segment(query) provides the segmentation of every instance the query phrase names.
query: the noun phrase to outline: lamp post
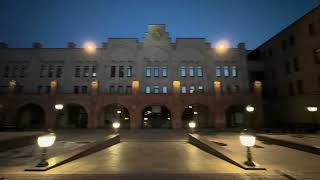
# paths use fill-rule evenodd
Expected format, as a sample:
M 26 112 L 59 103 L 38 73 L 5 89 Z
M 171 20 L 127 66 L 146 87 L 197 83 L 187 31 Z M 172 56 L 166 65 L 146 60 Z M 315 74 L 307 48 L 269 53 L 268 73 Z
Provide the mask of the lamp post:
M 318 130 L 318 126 L 315 116 L 315 114 L 318 110 L 319 109 L 315 106 L 309 106 L 305 108 L 307 109 L 307 111 L 311 113 L 311 117 L 312 123 L 314 123 L 316 130 Z
M 246 133 L 243 132 L 239 137 L 241 144 L 247 148 L 247 161 L 244 162 L 245 165 L 250 166 L 256 166 L 256 165 L 253 161 L 251 150 L 250 148 L 254 146 L 255 145 L 256 137 L 250 134 Z
M 249 114 L 249 121 L 247 125 L 247 128 L 252 128 L 252 122 L 253 124 L 252 120 L 253 122 L 252 114 L 254 113 L 255 109 L 255 107 L 251 105 L 247 105 L 246 108 L 246 110 Z
M 196 126 L 196 122 L 194 121 L 190 121 L 188 124 L 189 127 L 191 131 L 191 133 L 194 133 L 194 130 Z
M 120 123 L 121 121 L 120 122 L 121 115 L 119 115 L 123 112 L 120 110 L 118 110 L 116 111 L 117 115 L 117 120 L 115 122 L 114 121 L 112 125 L 115 133 L 118 133 L 118 131 L 121 125 Z
M 38 137 L 37 142 L 39 147 L 42 148 L 41 159 L 42 160 L 38 163 L 37 167 L 44 167 L 48 166 L 48 162 L 46 160 L 47 152 L 47 148 L 51 147 L 54 143 L 56 139 L 56 135 L 53 133 L 48 133 L 50 134 L 40 136 Z
M 63 104 L 55 104 L 55 106 L 54 107 L 57 112 L 56 119 L 56 125 L 58 125 L 62 122 L 60 122 L 63 115 L 62 115 L 61 111 L 63 110 L 64 106 Z

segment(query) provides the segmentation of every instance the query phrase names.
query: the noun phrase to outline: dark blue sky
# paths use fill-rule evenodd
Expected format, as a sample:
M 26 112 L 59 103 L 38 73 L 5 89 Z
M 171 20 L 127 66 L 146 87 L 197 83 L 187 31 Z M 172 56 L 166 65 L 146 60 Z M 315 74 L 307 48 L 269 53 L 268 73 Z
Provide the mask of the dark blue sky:
M 38 41 L 43 42 L 45 47 L 65 47 L 68 41 L 72 41 L 80 44 L 87 40 L 94 40 L 99 46 L 110 37 L 136 37 L 142 39 L 148 23 L 167 24 L 167 30 L 174 41 L 176 37 L 203 37 L 213 44 L 218 40 L 222 38 L 229 39 L 233 47 L 239 42 L 245 42 L 250 49 L 255 48 L 294 21 L 319 4 L 320 0 L 111 0 L 0 0 L 0 40 L 8 43 L 10 47 L 30 47 L 33 41 Z

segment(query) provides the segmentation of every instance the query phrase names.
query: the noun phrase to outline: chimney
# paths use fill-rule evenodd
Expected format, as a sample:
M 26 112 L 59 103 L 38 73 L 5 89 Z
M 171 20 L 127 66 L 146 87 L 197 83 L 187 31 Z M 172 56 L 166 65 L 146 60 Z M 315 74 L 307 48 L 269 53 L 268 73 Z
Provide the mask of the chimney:
M 0 49 L 4 49 L 8 48 L 8 44 L 4 42 L 0 42 Z
M 34 47 L 32 48 L 38 48 L 36 49 L 42 48 L 42 44 L 39 42 L 33 42 L 32 46 Z
M 73 42 L 68 42 L 68 43 L 67 47 L 70 48 L 76 48 L 76 44 Z
M 238 44 L 238 49 L 246 50 L 244 49 L 246 49 L 245 45 L 246 44 L 242 42 Z

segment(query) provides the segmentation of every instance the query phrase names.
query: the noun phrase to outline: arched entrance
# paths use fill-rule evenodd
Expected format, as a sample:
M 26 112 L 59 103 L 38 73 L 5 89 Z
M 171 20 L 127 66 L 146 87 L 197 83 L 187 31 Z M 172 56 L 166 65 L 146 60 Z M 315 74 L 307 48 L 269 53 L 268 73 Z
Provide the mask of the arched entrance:
M 226 126 L 230 128 L 244 128 L 246 125 L 246 120 L 245 122 L 246 116 L 245 107 L 240 105 L 233 105 L 229 107 L 228 107 L 225 112 L 226 122 Z
M 197 125 L 198 128 L 207 128 L 209 127 L 208 118 L 208 107 L 204 105 L 200 104 L 193 104 L 186 106 L 182 115 L 182 119 L 183 127 L 185 128 L 189 128 L 187 124 L 191 121 L 195 121 Z
M 87 128 L 88 119 L 88 115 L 84 107 L 78 104 L 66 104 L 63 109 L 58 111 L 57 116 L 57 127 L 60 128 Z
M 41 129 L 45 127 L 45 112 L 41 106 L 36 104 L 32 104 L 34 103 L 30 104 L 27 104 L 19 108 L 18 111 L 16 118 L 16 123 L 17 129 L 26 130 L 37 130 Z
M 120 121 L 120 128 L 130 129 L 130 115 L 128 109 L 124 106 L 120 104 L 111 104 L 104 107 L 103 108 L 100 113 L 99 116 L 100 127 L 103 127 L 112 128 L 112 123 L 116 121 Z
M 142 112 L 142 128 L 146 129 L 151 128 L 164 128 L 166 129 L 171 128 L 172 123 L 171 122 L 171 113 L 169 109 L 167 107 L 159 105 L 149 105 L 151 106 L 146 106 Z

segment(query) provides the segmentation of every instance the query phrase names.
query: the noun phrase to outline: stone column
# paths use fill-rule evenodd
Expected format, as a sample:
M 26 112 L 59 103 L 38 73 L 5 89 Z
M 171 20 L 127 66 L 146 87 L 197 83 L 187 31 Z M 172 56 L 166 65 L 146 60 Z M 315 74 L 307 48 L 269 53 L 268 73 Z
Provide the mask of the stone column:
M 214 91 L 214 103 L 215 105 L 213 113 L 214 113 L 213 115 L 214 119 L 214 123 L 213 124 L 214 128 L 222 129 L 224 128 L 226 123 L 225 121 L 225 117 L 224 106 L 221 92 L 222 90 L 222 85 L 220 81 L 214 81 L 213 85 Z
M 182 128 L 182 121 L 181 116 L 182 118 L 183 108 L 182 110 L 180 105 L 176 105 L 175 107 L 174 105 L 172 109 L 170 109 L 171 113 L 171 118 L 172 128 L 174 129 L 178 129 Z
M 133 129 L 139 129 L 141 128 L 142 116 L 142 112 L 134 105 L 129 109 L 130 117 L 130 128 Z

